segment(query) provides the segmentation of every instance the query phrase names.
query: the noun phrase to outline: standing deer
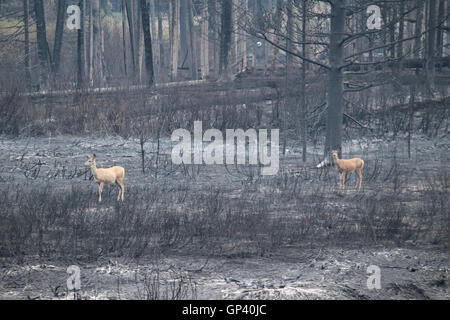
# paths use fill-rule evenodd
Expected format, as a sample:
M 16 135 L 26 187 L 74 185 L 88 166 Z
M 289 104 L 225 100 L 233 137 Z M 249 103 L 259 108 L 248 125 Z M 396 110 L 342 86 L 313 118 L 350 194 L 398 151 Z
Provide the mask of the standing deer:
M 84 165 L 91 168 L 91 171 L 97 184 L 99 184 L 99 197 L 98 201 L 101 202 L 102 198 L 101 196 L 104 184 L 111 184 L 116 183 L 120 189 L 118 195 L 117 200 L 124 200 L 124 185 L 123 181 L 125 173 L 124 167 L 119 166 L 115 166 L 108 168 L 97 168 L 96 163 L 96 154 L 93 154 L 93 156 L 87 156 L 88 160 L 86 161 Z
M 361 158 L 343 159 L 339 159 L 338 153 L 342 150 L 340 146 L 337 150 L 333 150 L 328 146 L 328 150 L 331 154 L 333 158 L 335 165 L 337 169 L 340 174 L 341 189 L 345 189 L 344 188 L 346 173 L 355 171 L 358 175 L 358 179 L 355 187 L 359 190 L 361 186 L 362 182 L 362 169 L 364 166 L 364 162 Z

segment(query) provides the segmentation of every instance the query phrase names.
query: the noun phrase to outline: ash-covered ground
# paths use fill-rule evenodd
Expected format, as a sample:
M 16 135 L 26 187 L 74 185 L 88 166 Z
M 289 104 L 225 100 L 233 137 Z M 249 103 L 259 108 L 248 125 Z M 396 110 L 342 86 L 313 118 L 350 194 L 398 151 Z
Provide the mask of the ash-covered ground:
M 193 165 L 174 166 L 170 159 L 171 144 L 169 140 L 151 141 L 145 143 L 144 174 L 139 141 L 117 137 L 98 138 L 56 137 L 0 139 L 1 222 L 0 226 L 0 298 L 5 299 L 74 299 L 73 294 L 67 291 L 67 266 L 76 265 L 81 269 L 81 299 L 446 299 L 450 297 L 449 286 L 448 137 L 431 139 L 414 135 L 411 160 L 407 157 L 405 137 L 398 137 L 389 142 L 373 139 L 344 142 L 343 155 L 347 158 L 359 156 L 365 160 L 363 188 L 355 191 L 355 174 L 349 174 L 345 190 L 338 190 L 338 174 L 334 167 L 314 168 L 322 159 L 323 146 L 308 146 L 308 163 L 302 163 L 297 141 L 289 141 L 280 159 L 280 170 L 276 176 L 260 177 L 257 166 Z M 102 203 L 97 203 L 97 187 L 84 163 L 87 155 L 96 152 L 98 168 L 122 164 L 126 170 L 124 203 L 116 203 L 117 189 L 114 185 L 105 186 Z M 369 290 L 367 268 L 372 264 L 381 269 L 381 289 Z

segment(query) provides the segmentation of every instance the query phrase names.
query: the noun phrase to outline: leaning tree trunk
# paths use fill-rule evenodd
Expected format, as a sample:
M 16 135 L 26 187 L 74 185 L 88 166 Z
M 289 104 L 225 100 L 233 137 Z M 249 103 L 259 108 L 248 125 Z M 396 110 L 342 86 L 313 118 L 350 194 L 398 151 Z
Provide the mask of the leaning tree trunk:
M 140 6 L 141 10 L 141 17 L 143 34 L 145 47 L 145 64 L 147 75 L 148 80 L 147 82 L 149 86 L 152 86 L 154 82 L 153 58 L 152 46 L 150 30 L 149 9 L 146 0 L 140 0 L 141 2 Z
M 342 145 L 342 132 L 343 110 L 342 104 L 343 98 L 343 76 L 342 67 L 344 60 L 344 48 L 342 41 L 345 30 L 345 0 L 336 0 L 331 7 L 329 51 L 329 64 L 328 79 L 327 114 L 327 125 L 325 151 L 329 147 L 336 149 Z
M 39 82 L 41 86 L 45 88 L 48 84 L 49 66 L 49 58 L 48 54 L 49 52 L 49 48 L 46 36 L 46 26 L 44 8 L 43 0 L 34 0 L 34 7 L 36 23 L 37 40 L 38 54 L 40 69 L 39 78 Z

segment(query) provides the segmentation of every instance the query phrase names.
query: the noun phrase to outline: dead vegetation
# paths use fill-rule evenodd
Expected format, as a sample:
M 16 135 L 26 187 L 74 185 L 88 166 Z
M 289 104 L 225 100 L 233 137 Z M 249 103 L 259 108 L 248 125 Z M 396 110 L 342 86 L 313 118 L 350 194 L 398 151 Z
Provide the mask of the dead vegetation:
M 428 169 L 411 173 L 396 157 L 392 156 L 388 161 L 384 158 L 372 158 L 366 162 L 366 182 L 359 193 L 352 189 L 344 191 L 336 190 L 337 178 L 333 168 L 315 169 L 305 167 L 295 175 L 285 172 L 272 177 L 251 176 L 241 168 L 222 169 L 199 166 L 196 179 L 192 179 L 192 168 L 177 166 L 158 178 L 158 183 L 146 183 L 145 176 L 137 167 L 129 176 L 130 181 L 141 179 L 142 183 L 130 183 L 127 200 L 122 203 L 114 203 L 112 193 L 114 188 L 105 189 L 106 204 L 99 206 L 90 187 L 89 176 L 70 174 L 69 184 L 61 185 L 62 174 L 49 177 L 44 170 L 11 179 L 0 194 L 1 230 L 0 252 L 2 256 L 16 257 L 36 254 L 48 257 L 81 257 L 90 261 L 110 255 L 136 257 L 152 253 L 177 251 L 202 253 L 206 255 L 263 255 L 284 246 L 306 244 L 313 246 L 331 244 L 352 245 L 436 245 L 447 247 L 449 243 L 448 173 L 445 167 L 438 170 Z M 222 180 L 209 181 L 212 173 L 218 173 Z M 228 170 L 232 182 L 225 183 Z

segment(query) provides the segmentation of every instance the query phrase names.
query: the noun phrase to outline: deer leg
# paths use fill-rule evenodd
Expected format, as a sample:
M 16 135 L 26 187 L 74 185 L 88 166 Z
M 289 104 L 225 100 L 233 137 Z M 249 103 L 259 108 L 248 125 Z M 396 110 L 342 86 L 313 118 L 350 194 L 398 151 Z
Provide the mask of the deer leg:
M 122 188 L 118 181 L 116 181 L 116 184 L 119 189 L 119 192 L 117 197 L 117 201 L 119 201 L 122 193 Z
M 117 200 L 122 200 L 123 202 L 124 198 L 124 188 L 125 190 L 124 184 L 122 180 L 123 179 L 121 179 L 117 181 L 117 185 L 118 184 L 120 188 L 119 195 Z
M 101 194 L 102 194 L 103 187 L 104 183 L 103 182 L 99 184 L 99 200 L 97 201 L 101 202 L 102 200 Z
M 343 172 L 342 171 L 340 179 L 341 181 L 341 189 L 344 189 L 345 187 L 345 180 L 346 174 L 347 173 Z
M 357 169 L 356 172 L 358 176 L 357 187 L 358 191 L 361 187 L 362 181 L 362 174 L 361 169 Z

